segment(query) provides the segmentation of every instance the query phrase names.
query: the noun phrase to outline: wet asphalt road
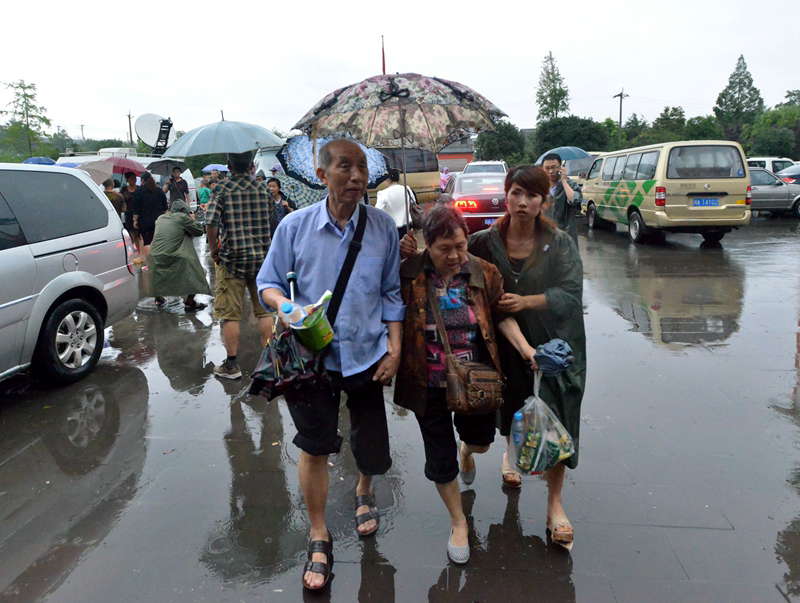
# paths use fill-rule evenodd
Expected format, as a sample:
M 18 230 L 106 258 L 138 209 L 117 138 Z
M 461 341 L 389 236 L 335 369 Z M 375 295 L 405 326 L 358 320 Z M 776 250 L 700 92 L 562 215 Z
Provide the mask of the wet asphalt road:
M 798 221 L 758 217 L 750 228 L 726 236 L 722 249 L 698 249 L 699 236 L 675 235 L 662 245 L 633 247 L 623 234 L 600 232 L 579 235 L 585 266 L 585 297 L 589 361 L 587 393 L 583 402 L 581 465 L 568 475 L 564 501 L 577 533 L 571 557 L 545 542 L 546 491 L 540 479 L 529 479 L 521 493 L 504 493 L 500 487 L 500 445 L 478 460 L 475 484 L 462 488 L 464 505 L 471 514 L 472 561 L 464 570 L 449 565 L 444 554 L 449 522 L 433 487 L 424 477 L 421 441 L 414 417 L 388 403 L 394 466 L 375 486 L 383 520 L 377 538 L 360 541 L 353 530 L 354 465 L 347 446 L 332 461 L 329 521 L 335 540 L 335 577 L 329 595 L 306 600 L 361 601 L 780 601 L 800 599 L 800 290 Z M 212 364 L 225 358 L 218 327 L 205 310 L 192 317 L 176 306 L 158 313 L 146 298 L 136 315 L 110 329 L 104 357 L 94 375 L 68 388 L 47 391 L 23 376 L 0 384 L 0 601 L 104 602 L 131 601 L 300 601 L 306 530 L 296 475 L 297 449 L 290 443 L 295 431 L 284 404 L 248 397 L 247 381 L 219 383 L 212 375 Z M 254 329 L 245 333 L 239 359 L 244 368 L 254 367 L 259 347 Z

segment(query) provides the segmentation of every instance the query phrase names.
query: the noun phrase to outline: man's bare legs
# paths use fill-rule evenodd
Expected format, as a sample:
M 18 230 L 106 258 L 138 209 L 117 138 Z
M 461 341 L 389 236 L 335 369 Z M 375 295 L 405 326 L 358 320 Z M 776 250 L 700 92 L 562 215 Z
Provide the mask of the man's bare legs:
M 301 450 L 299 461 L 299 481 L 304 498 L 311 526 L 310 533 L 310 540 L 330 540 L 325 517 L 325 510 L 329 486 L 328 455 L 313 456 Z M 304 575 L 304 581 L 309 588 L 316 589 L 321 587 L 324 582 L 324 575 L 307 571 Z M 323 553 L 313 553 L 312 562 L 329 563 L 327 556 Z
M 273 320 L 272 316 L 266 316 L 258 319 L 258 324 L 259 330 L 261 337 L 261 341 L 262 347 L 266 345 L 272 337 L 274 320 Z
M 222 325 L 222 335 L 223 341 L 228 357 L 233 357 L 237 356 L 240 337 L 240 321 L 225 320 Z

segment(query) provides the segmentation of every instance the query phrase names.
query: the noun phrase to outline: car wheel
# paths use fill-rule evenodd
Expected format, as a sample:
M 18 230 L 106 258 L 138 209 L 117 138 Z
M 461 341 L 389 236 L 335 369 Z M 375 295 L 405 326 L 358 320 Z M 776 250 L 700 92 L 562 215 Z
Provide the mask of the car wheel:
M 724 232 L 716 232 L 714 231 L 710 232 L 701 233 L 705 243 L 713 244 L 714 243 L 719 243 L 723 238 L 725 234 Z
M 648 229 L 643 219 L 638 211 L 632 211 L 629 217 L 628 231 L 631 241 L 635 243 L 643 243 L 647 236 Z
M 104 325 L 102 317 L 94 306 L 82 299 L 70 299 L 59 304 L 49 315 L 40 333 L 34 357 L 34 367 L 43 377 L 61 384 L 70 383 L 81 379 L 94 369 L 102 351 L 104 339 Z
M 800 219 L 800 199 L 797 199 L 791 209 L 791 215 L 796 218 Z
M 597 221 L 598 219 L 596 207 L 592 202 L 587 206 L 586 213 L 587 225 L 589 229 L 594 229 L 597 225 Z

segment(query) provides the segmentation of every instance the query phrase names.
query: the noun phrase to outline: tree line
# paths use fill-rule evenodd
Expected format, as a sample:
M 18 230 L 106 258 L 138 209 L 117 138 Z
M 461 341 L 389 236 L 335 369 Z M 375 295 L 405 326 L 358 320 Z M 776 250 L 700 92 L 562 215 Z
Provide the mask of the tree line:
M 766 107 L 760 92 L 753 82 L 744 57 L 740 56 L 726 86 L 719 94 L 712 114 L 688 117 L 681 106 L 667 106 L 650 122 L 643 116 L 633 113 L 621 124 L 610 117 L 601 122 L 569 114 L 569 90 L 552 54 L 548 52 L 544 59 L 536 92 L 538 110 L 537 125 L 533 132 L 524 132 L 506 120 L 499 122 L 495 131 L 480 134 L 476 141 L 476 158 L 481 159 L 503 159 L 509 164 L 532 163 L 543 152 L 558 146 L 577 146 L 588 151 L 608 151 L 669 141 L 716 139 L 734 140 L 741 143 L 748 155 L 784 156 L 800 160 L 800 89 L 787 90 L 784 102 L 770 108 Z

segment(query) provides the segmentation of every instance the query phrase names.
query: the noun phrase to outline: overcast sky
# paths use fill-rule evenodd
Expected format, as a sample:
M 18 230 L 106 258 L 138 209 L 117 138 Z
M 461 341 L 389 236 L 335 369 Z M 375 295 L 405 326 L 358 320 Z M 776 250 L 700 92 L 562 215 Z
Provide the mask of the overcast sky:
M 272 0 L 255 3 L 218 3 L 169 1 L 124 3 L 92 1 L 70 2 L 36 2 L 4 2 L 0 81 L 23 79 L 38 84 L 40 100 L 52 121 L 77 138 L 83 130 L 90 138 L 127 137 L 127 114 L 159 113 L 172 118 L 177 128 L 184 131 L 219 119 L 220 108 L 227 118 L 288 130 L 310 107 L 331 90 L 380 73 L 380 34 L 385 35 L 387 72 L 416 72 L 459 81 L 479 91 L 501 108 L 518 127 L 534 127 L 536 119 L 535 91 L 543 56 L 551 49 L 570 91 L 570 113 L 600 120 L 618 115 L 618 101 L 611 97 L 625 87 L 624 118 L 635 112 L 651 120 L 666 105 L 682 105 L 688 116 L 708 114 L 742 53 L 767 105 L 781 102 L 787 89 L 800 88 L 797 45 L 800 1 L 774 0 L 766 5 L 737 1 L 624 2 L 617 0 L 535 3 L 521 2 L 322 2 Z M 5 106 L 10 96 L 3 89 L 0 101 Z M 253 4 L 238 14 L 231 11 Z

